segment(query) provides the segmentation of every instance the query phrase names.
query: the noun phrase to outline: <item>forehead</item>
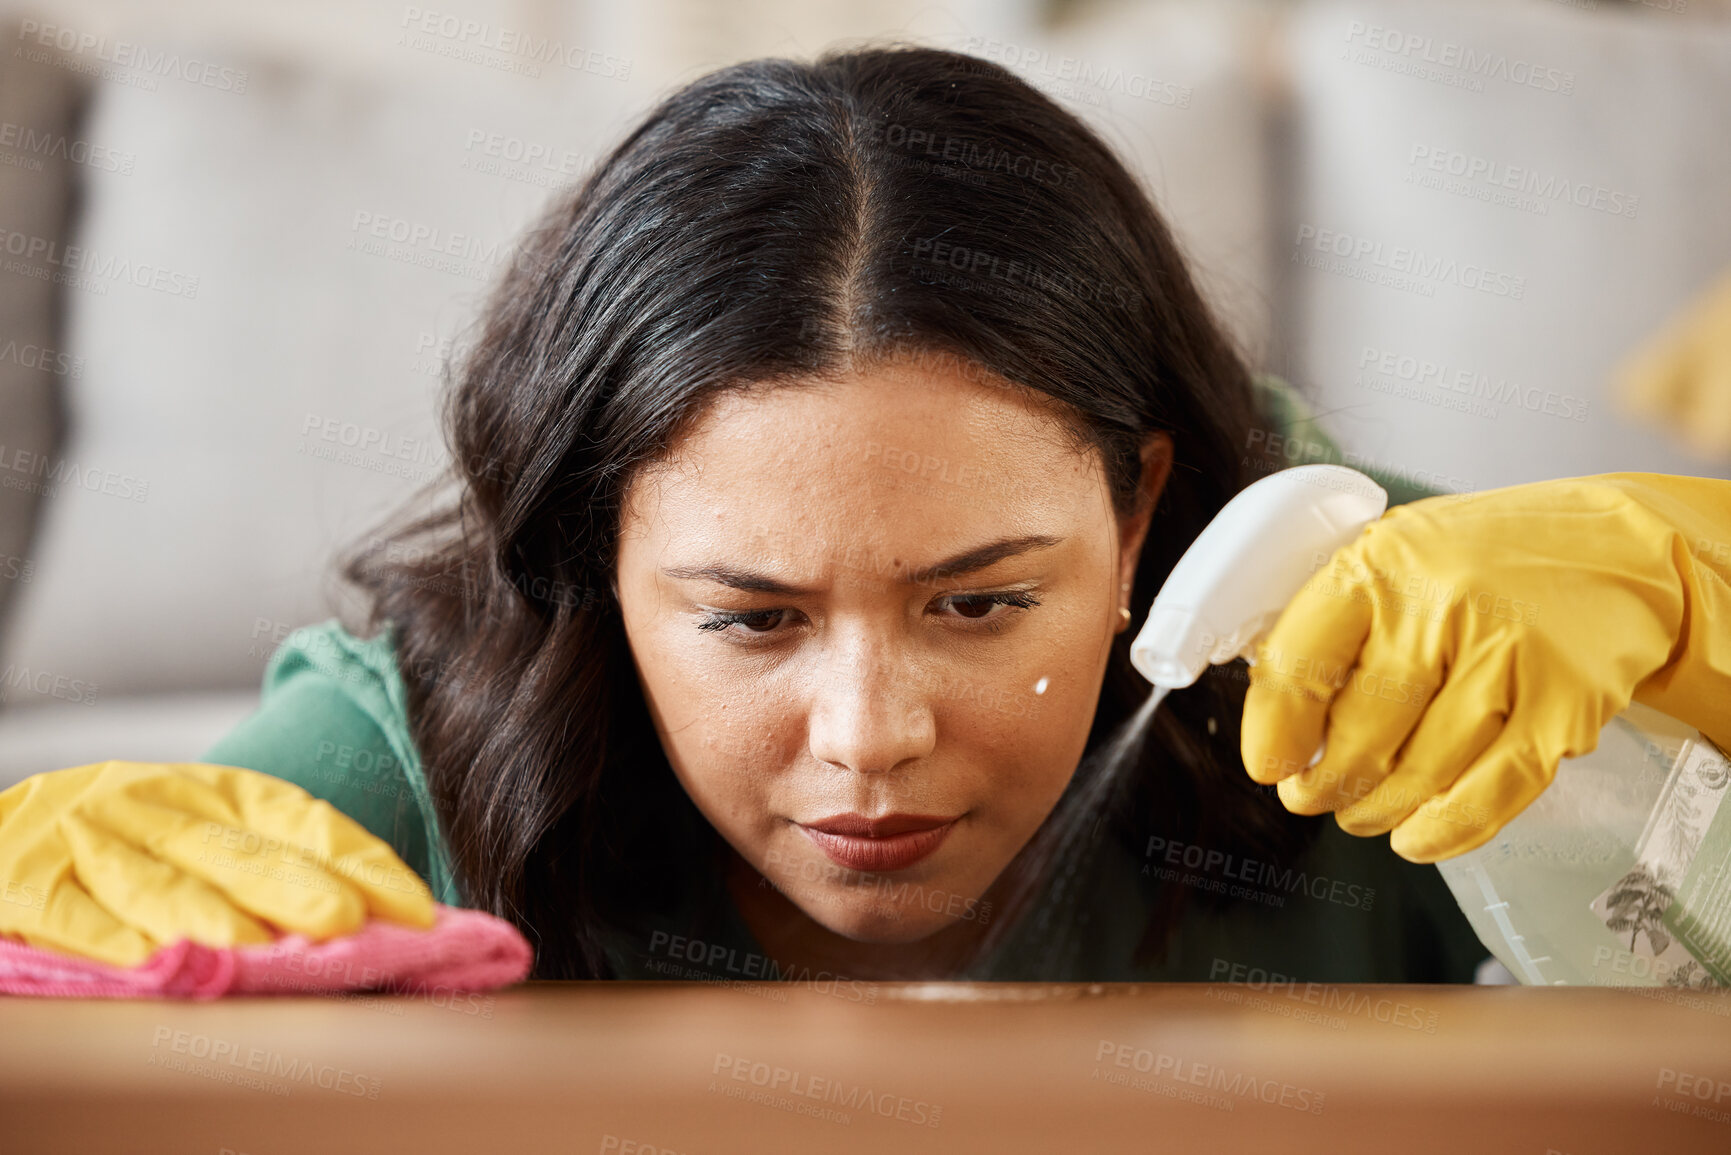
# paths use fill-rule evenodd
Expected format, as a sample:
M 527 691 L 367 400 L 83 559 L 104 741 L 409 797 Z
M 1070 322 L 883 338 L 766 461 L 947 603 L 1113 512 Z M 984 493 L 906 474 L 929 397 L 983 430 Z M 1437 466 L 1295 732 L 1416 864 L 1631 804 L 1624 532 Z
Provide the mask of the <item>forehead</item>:
M 1013 527 L 1033 515 L 1104 502 L 1106 490 L 1098 455 L 1082 444 L 1058 403 L 953 363 L 919 360 L 860 369 L 838 377 L 749 386 L 719 394 L 660 461 L 645 467 L 633 481 L 624 514 L 627 524 L 649 518 L 687 532 L 720 525 L 831 528 L 862 535 L 869 524 L 908 519 L 928 530 L 947 524 L 958 528 L 985 523 Z

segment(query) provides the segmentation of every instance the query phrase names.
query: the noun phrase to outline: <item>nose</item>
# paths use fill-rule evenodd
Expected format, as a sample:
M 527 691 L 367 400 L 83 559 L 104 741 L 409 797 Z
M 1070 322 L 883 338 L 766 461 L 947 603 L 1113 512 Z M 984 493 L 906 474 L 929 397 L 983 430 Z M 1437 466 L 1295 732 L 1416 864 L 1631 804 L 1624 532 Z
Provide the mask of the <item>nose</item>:
M 808 715 L 808 742 L 811 754 L 820 761 L 861 774 L 885 774 L 932 753 L 935 746 L 936 726 L 925 677 L 920 674 L 918 660 L 893 638 L 839 637 L 828 647 L 811 696 Z

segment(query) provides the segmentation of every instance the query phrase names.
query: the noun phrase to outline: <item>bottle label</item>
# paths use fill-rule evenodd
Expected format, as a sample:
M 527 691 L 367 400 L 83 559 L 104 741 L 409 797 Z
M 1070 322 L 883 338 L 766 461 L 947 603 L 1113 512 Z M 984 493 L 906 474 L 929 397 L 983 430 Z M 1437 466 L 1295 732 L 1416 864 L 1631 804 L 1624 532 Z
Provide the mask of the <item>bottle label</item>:
M 1662 976 L 1667 986 L 1696 988 L 1731 985 L 1731 805 L 1722 805 L 1731 793 L 1731 763 L 1713 744 L 1703 739 L 1691 744 L 1657 800 L 1654 816 L 1636 847 L 1636 865 L 1592 901 L 1591 908 L 1637 957 L 1652 960 L 1651 973 Z

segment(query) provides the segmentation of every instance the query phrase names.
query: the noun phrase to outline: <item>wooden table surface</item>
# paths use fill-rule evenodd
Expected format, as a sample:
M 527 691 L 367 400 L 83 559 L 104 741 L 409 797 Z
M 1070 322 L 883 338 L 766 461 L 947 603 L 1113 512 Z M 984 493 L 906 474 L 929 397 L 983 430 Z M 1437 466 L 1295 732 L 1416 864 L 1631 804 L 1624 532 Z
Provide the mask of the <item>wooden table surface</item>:
M 1528 1153 L 1731 1152 L 1731 993 L 1369 985 L 1262 988 L 1222 984 L 1089 985 L 600 983 L 526 985 L 489 995 L 226 999 L 208 1003 L 0 998 L 0 1152 L 161 1152 L 252 1155 L 292 1152 L 614 1152 L 641 1155 L 769 1151 L 992 1151 L 1523 1152 Z

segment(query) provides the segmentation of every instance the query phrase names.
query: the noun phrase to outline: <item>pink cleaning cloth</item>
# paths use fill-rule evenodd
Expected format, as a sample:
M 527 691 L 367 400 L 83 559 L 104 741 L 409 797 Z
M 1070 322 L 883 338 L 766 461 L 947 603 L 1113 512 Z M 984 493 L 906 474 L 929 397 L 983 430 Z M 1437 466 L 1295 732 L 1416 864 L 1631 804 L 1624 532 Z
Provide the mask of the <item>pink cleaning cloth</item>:
M 0 993 L 53 997 L 165 997 L 211 999 L 224 995 L 284 993 L 320 994 L 373 989 L 409 993 L 486 990 L 522 981 L 532 966 L 532 948 L 515 926 L 489 913 L 437 904 L 434 926 L 425 931 L 373 918 L 358 932 L 317 944 L 296 933 L 269 944 L 215 949 L 184 939 L 156 951 L 148 960 L 133 967 L 119 967 L 82 957 L 36 948 L 0 933 Z

